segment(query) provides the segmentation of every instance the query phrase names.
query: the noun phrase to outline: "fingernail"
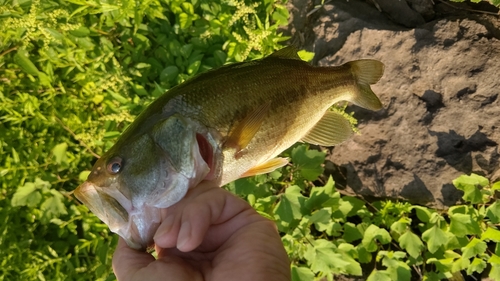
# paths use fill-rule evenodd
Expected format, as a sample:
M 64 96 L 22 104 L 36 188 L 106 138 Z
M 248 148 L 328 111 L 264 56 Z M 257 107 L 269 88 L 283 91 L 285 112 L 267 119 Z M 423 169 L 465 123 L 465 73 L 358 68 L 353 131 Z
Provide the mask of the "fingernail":
M 191 233 L 191 226 L 189 222 L 190 221 L 186 221 L 182 223 L 178 238 L 177 244 L 177 248 L 182 251 L 184 247 L 190 239 Z
M 169 215 L 160 225 L 155 234 L 153 238 L 155 240 L 156 240 L 168 234 L 172 228 L 173 226 L 175 217 L 173 215 Z

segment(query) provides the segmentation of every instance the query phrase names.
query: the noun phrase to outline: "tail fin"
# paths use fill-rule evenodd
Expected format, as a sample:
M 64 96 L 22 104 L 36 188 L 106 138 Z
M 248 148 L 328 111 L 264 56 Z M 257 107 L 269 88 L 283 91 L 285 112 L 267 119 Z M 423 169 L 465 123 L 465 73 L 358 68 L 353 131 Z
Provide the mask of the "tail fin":
M 373 92 L 370 87 L 371 84 L 375 84 L 382 77 L 384 70 L 384 64 L 376 60 L 365 59 L 345 63 L 350 66 L 353 74 L 357 81 L 358 86 L 359 94 L 354 96 L 351 102 L 361 107 L 372 110 L 378 110 L 382 108 L 382 104 L 378 98 Z

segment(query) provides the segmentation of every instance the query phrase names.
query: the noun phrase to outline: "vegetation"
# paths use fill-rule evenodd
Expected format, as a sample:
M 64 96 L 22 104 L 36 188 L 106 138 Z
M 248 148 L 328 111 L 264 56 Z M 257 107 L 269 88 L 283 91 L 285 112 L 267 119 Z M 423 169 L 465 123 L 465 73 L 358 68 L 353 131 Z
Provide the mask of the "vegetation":
M 259 58 L 280 48 L 279 43 L 287 39 L 278 32 L 278 26 L 287 24 L 288 13 L 282 3 L 266 0 L 254 3 L 242 0 L 218 1 L 190 0 L 101 1 L 93 0 L 0 0 L 0 156 L 0 280 L 115 280 L 111 270 L 111 257 L 117 238 L 85 207 L 72 197 L 71 193 L 86 177 L 96 157 L 111 146 L 122 131 L 145 106 L 169 88 L 203 71 L 231 62 Z M 500 208 L 494 201 L 494 191 L 500 187 L 479 176 L 461 177 L 454 184 L 464 191 L 466 204 L 443 212 L 399 202 L 377 202 L 369 204 L 353 197 L 342 196 L 336 191 L 332 180 L 319 184 L 316 180 L 321 173 L 325 154 L 300 144 L 285 152 L 294 163 L 270 174 L 236 181 L 226 187 L 246 199 L 261 213 L 277 222 L 292 263 L 293 280 L 331 279 L 338 274 L 365 275 L 372 280 L 409 279 L 411 275 L 436 280 L 462 270 L 468 273 L 490 270 L 489 276 L 500 281 L 500 252 L 498 248 Z

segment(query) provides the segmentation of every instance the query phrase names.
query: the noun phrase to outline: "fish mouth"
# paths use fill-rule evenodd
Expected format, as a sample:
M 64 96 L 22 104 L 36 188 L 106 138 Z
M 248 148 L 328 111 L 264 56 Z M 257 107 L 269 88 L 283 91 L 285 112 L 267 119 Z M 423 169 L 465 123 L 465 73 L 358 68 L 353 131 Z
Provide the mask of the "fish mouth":
M 161 221 L 161 209 L 149 206 L 144 206 L 141 208 L 134 208 L 132 202 L 116 189 L 111 186 L 105 189 L 96 185 L 89 181 L 86 181 L 77 188 L 74 192 L 76 198 L 84 204 L 115 233 L 121 236 L 131 248 L 142 250 L 146 249 L 154 244 L 153 237 Z

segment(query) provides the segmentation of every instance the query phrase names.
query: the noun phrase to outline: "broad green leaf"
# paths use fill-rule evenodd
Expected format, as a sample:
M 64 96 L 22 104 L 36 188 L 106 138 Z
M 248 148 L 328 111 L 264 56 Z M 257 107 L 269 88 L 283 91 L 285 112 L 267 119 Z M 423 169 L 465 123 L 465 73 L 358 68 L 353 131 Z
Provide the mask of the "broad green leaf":
M 310 218 L 309 217 L 309 222 L 312 223 L 316 224 L 317 223 L 329 223 L 331 220 L 331 209 L 329 208 L 323 208 L 323 209 L 313 212 Z
M 190 16 L 186 13 L 181 13 L 178 17 L 180 27 L 183 29 L 186 29 L 192 25 L 192 20 Z
M 309 52 L 305 50 L 301 50 L 297 53 L 301 59 L 308 62 L 312 61 L 312 60 L 314 57 L 315 53 L 313 52 Z
M 500 181 L 497 182 L 496 181 L 493 185 L 492 183 L 491 190 L 495 191 L 496 190 L 500 190 Z
M 67 161 L 66 153 L 68 146 L 68 144 L 66 143 L 61 143 L 54 146 L 54 148 L 52 150 L 53 156 L 54 154 L 56 163 L 59 164 L 66 163 Z
M 496 201 L 486 209 L 486 215 L 490 220 L 492 223 L 496 224 L 500 222 L 500 203 L 497 201 Z
M 481 234 L 481 240 L 487 240 L 497 242 L 497 243 L 500 242 L 500 231 L 491 227 L 488 227 L 486 231 Z
M 469 243 L 468 245 L 462 248 L 463 258 L 469 259 L 470 258 L 483 253 L 486 251 L 487 247 L 486 243 L 476 238 L 473 238 Z
M 28 58 L 27 53 L 25 50 L 18 50 L 16 54 L 14 56 L 14 62 L 21 67 L 22 70 L 27 73 L 34 76 L 38 76 L 39 72 L 39 71 L 32 61 Z
M 306 198 L 300 193 L 301 191 L 300 187 L 296 186 L 291 186 L 286 189 L 285 194 L 282 195 L 279 202 L 276 206 L 274 210 L 275 215 L 278 220 L 282 223 L 288 224 L 296 220 L 300 220 L 302 217 L 301 209 L 303 204 Z
M 408 228 L 409 220 L 406 218 L 401 218 L 401 219 L 393 223 L 390 227 L 390 232 L 394 239 L 397 240 L 398 240 L 401 235 L 406 232 L 407 228 Z
M 330 241 L 322 239 L 318 239 L 314 241 L 312 250 L 308 251 L 305 257 L 310 265 L 313 272 L 322 272 L 327 274 L 331 272 L 336 273 L 346 272 L 346 267 L 349 267 L 349 262 L 345 260 L 342 254 L 338 252 L 334 244 Z
M 292 265 L 291 269 L 292 281 L 308 281 L 313 280 L 315 276 L 311 269 L 307 267 L 301 267 L 303 266 L 297 267 L 299 266 Z
M 431 212 L 428 208 L 421 206 L 412 206 L 411 208 L 416 211 L 416 214 L 419 220 L 426 223 L 430 221 L 431 216 L 433 212 Z
M 87 170 L 80 172 L 79 177 L 78 177 L 80 182 L 86 181 L 91 171 Z
M 329 207 L 338 208 L 338 204 L 340 197 L 340 193 L 336 192 L 334 186 L 334 181 L 330 176 L 327 182 L 324 187 L 313 187 L 310 192 L 309 198 L 306 199 L 305 205 L 306 209 L 310 212 L 317 209 L 321 209 L 323 207 Z M 332 200 L 329 204 L 325 204 L 325 202 L 329 201 Z M 337 204 L 334 202 L 332 202 L 336 200 Z
M 368 275 L 367 281 L 392 281 L 390 274 L 390 273 L 384 270 L 381 271 L 381 270 L 374 269 L 369 276 Z
M 482 202 L 482 195 L 478 187 L 479 186 L 483 187 L 489 184 L 489 180 L 481 176 L 474 174 L 469 175 L 471 176 L 463 175 L 454 180 L 453 179 L 453 183 L 457 189 L 464 191 L 463 199 L 473 204 L 477 204 Z
M 491 264 L 491 269 L 489 274 L 488 277 L 494 280 L 500 280 L 500 264 Z
M 352 242 L 363 238 L 363 236 L 361 232 L 353 223 L 348 222 L 344 224 L 344 231 L 343 238 L 346 242 L 350 243 Z
M 462 175 L 457 178 L 458 179 L 453 180 L 453 184 L 459 189 L 464 186 L 467 185 L 479 185 L 483 187 L 488 185 L 490 181 L 486 178 L 482 176 L 473 173 L 470 175 Z
M 451 272 L 459 272 L 466 269 L 470 266 L 470 260 L 467 258 L 459 257 L 457 260 L 453 261 L 451 269 Z
M 481 232 L 478 221 L 472 218 L 472 216 L 468 214 L 463 214 L 455 213 L 450 216 L 450 229 L 449 231 L 459 237 L 463 237 L 467 235 L 478 234 Z
M 425 231 L 422 235 L 422 239 L 427 243 L 427 247 L 430 253 L 434 253 L 442 246 L 446 244 L 447 240 L 448 240 L 446 235 L 443 230 L 442 230 L 436 225 L 433 226 L 433 227 Z
M 369 252 L 373 252 L 377 250 L 378 248 L 377 241 L 381 243 L 382 244 L 389 244 L 392 239 L 390 235 L 386 230 L 375 225 L 371 224 L 366 230 L 364 233 L 364 236 L 362 240 L 362 244 Z
M 27 206 L 31 208 L 37 206 L 41 200 L 42 197 L 35 183 L 30 182 L 26 182 L 25 184 L 17 189 L 12 198 L 11 204 L 15 207 L 18 206 Z
M 485 261 L 482 259 L 478 258 L 474 258 L 469 267 L 465 268 L 467 269 L 467 273 L 468 275 L 472 275 L 474 272 L 481 273 L 483 272 L 487 265 Z
M 298 169 L 303 178 L 310 181 L 316 180 L 323 171 L 322 165 L 325 159 L 325 153 L 320 151 L 313 150 L 309 150 L 306 145 L 300 145 L 292 150 L 291 154 L 291 158 L 293 163 Z
M 365 203 L 361 200 L 354 197 L 347 196 L 343 196 L 340 200 L 340 204 L 338 209 L 347 217 L 355 215 L 364 205 Z
M 409 230 L 408 230 L 403 234 L 401 235 L 399 239 L 399 243 L 402 248 L 406 250 L 411 257 L 416 258 L 420 256 L 421 252 L 424 248 L 424 244 L 423 243 L 419 237 Z

